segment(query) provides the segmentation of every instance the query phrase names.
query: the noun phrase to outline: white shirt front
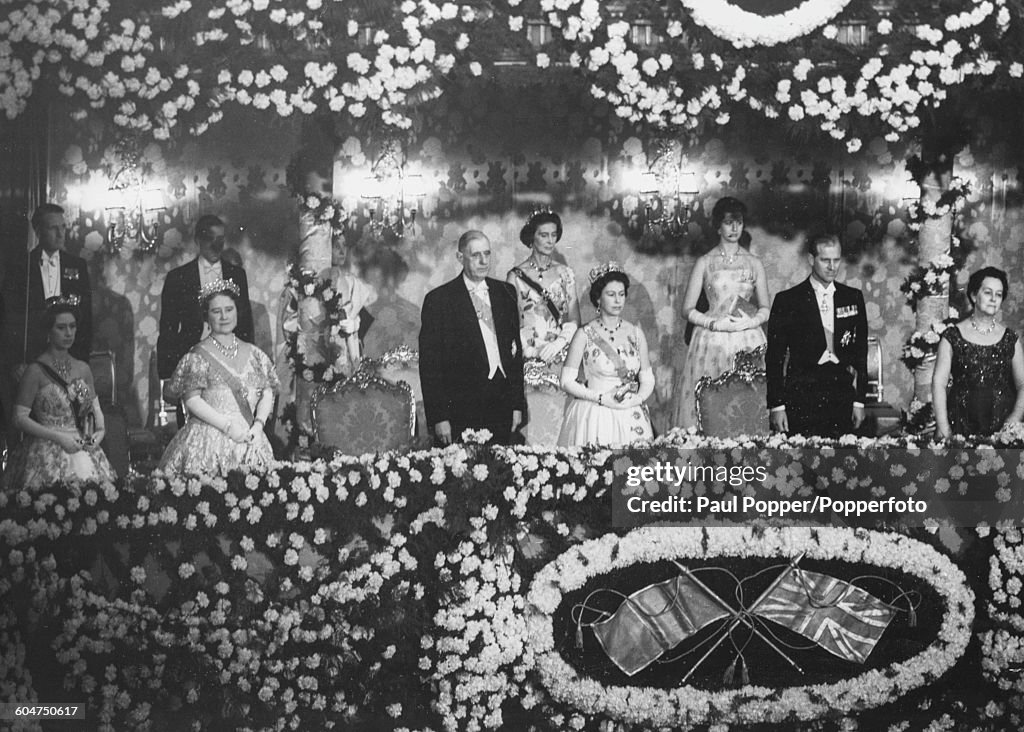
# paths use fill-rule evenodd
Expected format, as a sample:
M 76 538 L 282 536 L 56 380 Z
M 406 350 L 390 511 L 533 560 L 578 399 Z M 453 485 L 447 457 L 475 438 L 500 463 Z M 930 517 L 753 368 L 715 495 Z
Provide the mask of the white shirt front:
M 835 328 L 835 311 L 834 302 L 835 286 L 834 282 L 830 283 L 826 286 L 822 284 L 812 277 L 811 282 L 818 304 L 818 308 L 823 328 L 827 331 L 834 332 Z
M 489 291 L 486 279 L 476 284 L 464 276 L 463 280 L 471 297 L 487 353 L 489 371 L 487 379 L 492 379 L 499 370 L 506 376 L 501 363 L 499 346 L 493 324 L 493 316 Z
M 40 260 L 41 275 L 43 288 L 44 300 L 61 295 L 60 249 L 50 254 L 42 249 Z
M 208 262 L 203 256 L 198 257 L 200 283 L 200 287 L 203 287 L 210 283 L 223 278 L 222 269 L 220 261 L 213 263 Z

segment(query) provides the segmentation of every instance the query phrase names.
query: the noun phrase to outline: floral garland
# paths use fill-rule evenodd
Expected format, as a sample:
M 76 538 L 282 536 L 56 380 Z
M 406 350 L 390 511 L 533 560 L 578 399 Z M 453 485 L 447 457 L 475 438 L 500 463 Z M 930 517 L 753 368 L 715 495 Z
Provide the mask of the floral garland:
M 330 278 L 320 278 L 314 272 L 303 269 L 297 264 L 292 264 L 288 270 L 288 287 L 299 300 L 310 298 L 319 301 L 322 305 L 326 321 L 326 332 L 337 333 L 341 323 L 347 315 L 344 309 L 345 299 L 335 288 Z M 309 353 L 309 347 L 304 347 L 299 332 L 286 333 L 285 346 L 286 357 L 297 377 L 307 382 L 330 384 L 346 378 L 344 371 L 335 364 L 322 359 L 318 354 Z
M 913 371 L 927 361 L 935 357 L 942 334 L 947 328 L 956 323 L 959 319 L 957 311 L 951 307 L 949 317 L 938 323 L 933 323 L 926 332 L 914 331 L 904 346 L 900 359 L 909 370 Z
M 897 534 L 827 528 L 755 531 L 751 529 L 673 528 L 640 529 L 622 537 L 609 534 L 574 547 L 543 568 L 535 577 L 528 592 L 527 623 L 543 685 L 553 697 L 587 718 L 661 727 L 687 727 L 704 724 L 769 724 L 816 719 L 833 712 L 847 713 L 886 704 L 946 673 L 962 655 L 970 642 L 974 597 L 960 568 L 927 545 Z M 945 612 L 938 636 L 930 646 L 912 658 L 834 684 L 775 689 L 747 685 L 735 691 L 708 691 L 688 686 L 672 690 L 608 686 L 579 676 L 555 649 L 552 618 L 565 592 L 581 588 L 588 578 L 640 563 L 674 559 L 732 556 L 791 557 L 803 552 L 810 558 L 863 562 L 874 566 L 898 568 L 929 583 L 945 602 Z
M 943 253 L 925 265 L 917 267 L 901 284 L 900 289 L 906 296 L 908 305 L 916 312 L 919 301 L 925 298 L 944 295 L 948 282 L 948 277 L 955 275 L 961 266 L 947 253 Z
M 300 200 L 299 207 L 300 215 L 309 215 L 315 223 L 330 226 L 333 232 L 337 234 L 344 231 L 348 215 L 342 206 L 330 196 L 315 192 L 295 192 L 296 197 Z
M 708 29 L 717 36 L 731 42 L 738 49 L 755 46 L 770 46 L 787 42 L 804 35 L 825 24 L 846 7 L 851 0 L 806 0 L 798 6 L 783 13 L 769 16 L 748 12 L 725 0 L 681 0 L 681 4 L 689 10 L 694 21 Z
M 972 189 L 970 182 L 958 177 L 954 177 L 935 202 L 927 198 L 912 201 L 908 206 L 907 223 L 911 229 L 918 230 L 926 220 L 940 218 L 955 212 L 960 203 L 968 197 Z
M 988 81 L 1013 85 L 1024 75 L 1024 64 L 1000 48 L 1012 26 L 1008 0 L 969 0 L 966 10 L 945 11 L 924 3 L 914 5 L 915 27 L 897 27 L 893 21 L 862 3 L 807 2 L 795 9 L 803 35 L 771 46 L 755 45 L 757 41 L 774 42 L 784 37 L 779 16 L 736 22 L 740 9 L 728 7 L 730 20 L 726 22 L 722 0 L 691 0 L 681 9 L 674 4 L 645 4 L 654 32 L 662 41 L 649 47 L 632 42 L 629 22 L 617 16 L 611 7 L 589 0 L 566 2 L 541 0 L 541 8 L 569 49 L 568 63 L 583 73 L 595 98 L 609 102 L 618 117 L 660 128 L 697 129 L 706 124 L 727 125 L 733 109 L 747 109 L 770 120 L 779 119 L 813 128 L 845 142 L 850 153 L 860 150 L 864 141 L 880 131 L 894 143 L 919 127 L 926 110 L 941 106 L 951 88 Z M 854 54 L 838 38 L 843 23 L 867 24 L 868 42 Z M 512 16 L 509 27 L 522 28 L 522 18 Z M 830 13 L 832 22 L 818 30 L 813 29 Z M 729 43 L 723 49 L 721 33 Z

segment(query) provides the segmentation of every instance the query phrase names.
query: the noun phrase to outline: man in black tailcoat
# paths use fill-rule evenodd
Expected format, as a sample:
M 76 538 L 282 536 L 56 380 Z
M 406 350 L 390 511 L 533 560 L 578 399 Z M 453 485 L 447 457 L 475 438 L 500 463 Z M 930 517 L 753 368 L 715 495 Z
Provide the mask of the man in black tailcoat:
M 768 407 L 772 429 L 785 433 L 834 437 L 856 431 L 863 421 L 867 384 L 867 324 L 865 304 L 861 291 L 834 281 L 842 261 L 841 244 L 836 236 L 820 235 L 808 240 L 812 271 L 807 280 L 775 296 L 768 325 L 766 362 Z
M 495 443 L 508 444 L 516 439 L 527 409 L 523 383 L 523 361 L 516 296 L 511 285 L 488 276 L 491 264 L 491 243 L 481 231 L 468 231 L 459 238 L 457 258 L 463 271 L 453 280 L 429 292 L 424 299 L 419 344 L 419 367 L 426 419 L 436 444 L 445 445 L 459 439 L 464 429 L 488 429 Z

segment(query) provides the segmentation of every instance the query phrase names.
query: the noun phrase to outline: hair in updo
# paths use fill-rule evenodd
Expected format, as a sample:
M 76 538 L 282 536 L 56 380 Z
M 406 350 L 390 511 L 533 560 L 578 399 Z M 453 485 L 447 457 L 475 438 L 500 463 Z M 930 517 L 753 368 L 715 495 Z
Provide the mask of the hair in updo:
M 237 285 L 233 282 L 229 280 L 221 280 L 209 284 L 202 289 L 198 300 L 200 309 L 203 317 L 207 317 L 209 313 L 209 307 L 213 298 L 222 295 L 229 297 L 238 308 L 240 297 L 240 291 Z
M 55 326 L 58 315 L 68 313 L 75 317 L 76 326 L 80 319 L 78 306 L 65 299 L 59 298 L 49 298 L 44 312 L 42 322 L 45 331 L 49 331 Z
M 983 281 L 987 278 L 991 278 L 999 280 L 1003 287 L 1003 294 L 1004 300 L 1007 295 L 1009 287 L 1006 273 L 1002 270 L 994 267 L 989 266 L 978 270 L 971 274 L 969 278 L 966 290 L 967 297 L 972 309 L 976 306 L 976 297 L 982 285 Z
M 536 231 L 542 224 L 553 223 L 556 225 L 556 242 L 561 240 L 563 232 L 563 226 L 560 216 L 556 213 L 545 209 L 532 214 L 522 228 L 520 234 L 520 241 L 526 246 L 532 248 L 534 238 Z
M 731 215 L 738 216 L 745 221 L 747 214 L 747 206 L 741 201 L 733 197 L 723 197 L 717 201 L 712 210 L 711 221 L 713 231 L 717 232 L 727 215 Z
M 597 308 L 601 295 L 606 286 L 612 282 L 619 282 L 623 284 L 626 296 L 628 297 L 630 282 L 629 278 L 624 272 L 617 270 L 613 270 L 601 275 L 593 281 L 590 287 L 589 295 L 591 303 Z

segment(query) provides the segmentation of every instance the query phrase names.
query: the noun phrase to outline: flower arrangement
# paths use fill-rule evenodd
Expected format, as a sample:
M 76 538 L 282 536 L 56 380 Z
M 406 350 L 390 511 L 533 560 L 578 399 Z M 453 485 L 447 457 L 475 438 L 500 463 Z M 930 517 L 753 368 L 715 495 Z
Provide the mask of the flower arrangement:
M 618 451 L 594 448 L 490 447 L 472 442 L 432 450 L 274 464 L 266 473 L 138 477 L 122 486 L 60 486 L 34 494 L 22 491 L 0 493 L 0 614 L 14 607 L 14 598 L 40 597 L 61 616 L 56 647 L 73 686 L 102 730 L 143 729 L 171 709 L 180 728 L 235 725 L 257 729 L 444 728 L 564 728 L 574 721 L 600 723 L 585 702 L 556 696 L 552 689 L 573 679 L 552 679 L 550 648 L 537 645 L 530 602 L 543 609 L 550 598 L 539 590 L 557 565 L 562 590 L 596 569 L 579 562 L 551 561 L 580 545 L 588 562 L 612 561 L 613 543 L 626 557 L 661 551 L 731 555 L 758 550 L 783 556 L 795 545 L 821 556 L 859 555 L 871 564 L 905 562 L 906 571 L 929 578 L 945 601 L 940 635 L 916 657 L 828 691 L 842 709 L 877 688 L 886 699 L 933 679 L 961 655 L 972 605 L 961 577 L 910 539 L 838 529 L 669 529 L 656 551 L 653 529 L 628 534 L 607 527 L 607 495 L 626 465 L 664 460 L 682 448 L 773 465 L 766 489 L 788 496 L 808 488 L 808 475 L 828 476 L 833 487 L 854 489 L 867 479 L 875 497 L 905 497 L 912 486 L 919 498 L 970 489 L 981 500 L 999 494 L 1021 467 L 994 450 L 950 454 L 944 463 L 915 438 L 706 438 L 678 431 L 645 445 Z M 109 588 L 75 575 L 67 558 L 90 552 L 103 555 L 122 590 L 111 600 Z M 758 698 L 775 694 L 750 687 L 726 694 L 734 703 L 714 715 L 756 714 Z M 799 689 L 779 695 L 779 704 L 808 709 L 806 721 L 822 706 Z M 659 693 L 640 688 L 629 697 L 660 711 Z M 679 710 L 696 699 L 685 686 L 673 699 Z M 12 668 L 3 672 L 26 683 L 24 673 Z M 934 462 L 924 473 L 916 455 Z
M 292 264 L 288 270 L 288 287 L 299 300 L 310 299 L 321 302 L 328 332 L 334 337 L 340 333 L 341 322 L 352 315 L 345 310 L 346 301 L 329 278 L 321 278 L 311 271 L 303 269 L 296 264 Z M 285 349 L 286 357 L 297 377 L 307 382 L 330 384 L 347 377 L 342 365 L 325 360 L 316 349 L 300 338 L 299 331 L 286 332 Z
M 905 279 L 900 288 L 907 298 L 907 302 L 916 313 L 918 301 L 925 298 L 944 294 L 948 283 L 948 277 L 954 275 L 960 269 L 960 265 L 946 252 L 923 266 L 919 266 Z
M 913 371 L 927 361 L 934 358 L 943 332 L 958 321 L 958 315 L 955 310 L 951 309 L 950 317 L 938 323 L 933 323 L 926 332 L 914 331 L 904 346 L 900 359 L 909 370 Z

